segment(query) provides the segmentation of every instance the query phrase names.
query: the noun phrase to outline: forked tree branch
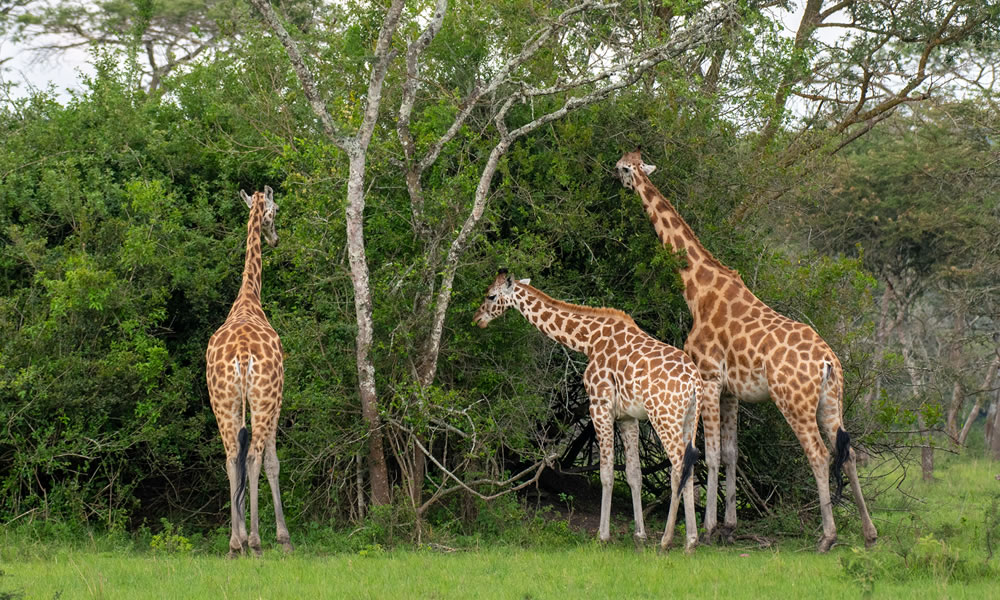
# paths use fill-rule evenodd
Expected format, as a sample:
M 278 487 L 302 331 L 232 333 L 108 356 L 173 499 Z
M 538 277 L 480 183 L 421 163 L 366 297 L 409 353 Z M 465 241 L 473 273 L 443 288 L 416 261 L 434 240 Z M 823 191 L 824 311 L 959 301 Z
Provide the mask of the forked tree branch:
M 279 40 L 284 47 L 294 70 L 303 88 L 304 93 L 328 138 L 338 147 L 346 152 L 353 147 L 355 142 L 348 136 L 344 134 L 334 122 L 327 109 L 312 74 L 299 51 L 297 44 L 284 27 L 271 6 L 269 0 L 248 0 L 257 9 L 265 23 Z
M 545 124 L 557 120 L 572 111 L 601 101 L 616 91 L 632 85 L 645 73 L 662 62 L 713 41 L 720 35 L 719 28 L 738 8 L 738 2 L 727 2 L 699 19 L 693 20 L 686 29 L 678 32 L 665 44 L 650 49 L 624 62 L 588 76 L 562 83 L 558 90 L 553 87 L 523 90 L 507 98 L 496 114 L 493 120 L 501 136 L 488 157 L 475 192 L 471 209 L 460 230 L 451 243 L 443 269 L 429 338 L 423 353 L 426 368 L 422 369 L 429 382 L 433 380 L 445 318 L 460 258 L 485 210 L 493 177 L 502 158 L 515 140 L 528 134 Z M 561 106 L 511 130 L 506 126 L 506 115 L 516 100 L 558 93 L 567 93 L 596 83 L 604 84 L 583 95 L 568 97 Z M 518 58 L 526 57 L 523 51 Z

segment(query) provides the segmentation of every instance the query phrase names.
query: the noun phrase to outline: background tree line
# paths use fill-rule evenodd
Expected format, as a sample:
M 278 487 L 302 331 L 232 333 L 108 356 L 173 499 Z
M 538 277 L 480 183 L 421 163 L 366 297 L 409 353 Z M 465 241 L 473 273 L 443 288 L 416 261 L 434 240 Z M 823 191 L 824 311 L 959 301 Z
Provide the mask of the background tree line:
M 640 143 L 660 188 L 672 198 L 705 244 L 773 308 L 816 327 L 846 365 L 848 426 L 873 455 L 947 442 L 964 444 L 978 413 L 996 405 L 998 264 L 997 113 L 992 87 L 1000 11 L 996 2 L 914 0 L 879 2 L 495 2 L 377 3 L 120 1 L 54 4 L 2 2 L 3 32 L 51 50 L 74 43 L 92 43 L 95 74 L 66 102 L 42 90 L 16 99 L 7 85 L 0 158 L 0 510 L 6 520 L 46 517 L 126 527 L 167 513 L 205 525 L 224 521 L 226 488 L 219 441 L 204 386 L 204 345 L 226 313 L 239 284 L 246 216 L 235 192 L 274 186 L 282 244 L 264 252 L 263 303 L 286 348 L 286 394 L 279 434 L 289 520 L 360 519 L 375 504 L 393 503 L 424 519 L 474 509 L 480 499 L 528 486 L 557 468 L 586 472 L 593 461 L 579 385 L 583 364 L 512 315 L 481 332 L 469 322 L 494 271 L 504 265 L 559 299 L 623 309 L 651 334 L 680 347 L 690 325 L 674 270 L 683 259 L 660 247 L 636 201 L 614 180 L 611 164 Z M 752 407 L 741 410 L 740 464 L 747 517 L 800 508 L 812 498 L 794 437 L 775 409 Z M 653 491 L 662 475 L 654 442 L 643 457 Z

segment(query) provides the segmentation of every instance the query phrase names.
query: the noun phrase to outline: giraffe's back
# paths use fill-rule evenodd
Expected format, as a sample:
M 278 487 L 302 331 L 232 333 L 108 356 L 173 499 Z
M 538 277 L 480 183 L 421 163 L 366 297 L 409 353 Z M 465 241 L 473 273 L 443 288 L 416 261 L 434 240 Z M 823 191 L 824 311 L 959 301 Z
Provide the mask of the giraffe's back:
M 780 314 L 755 297 L 747 290 L 742 298 L 728 304 L 719 304 L 707 320 L 700 326 L 693 328 L 685 347 L 697 361 L 703 373 L 708 376 L 716 364 L 724 391 L 745 402 L 757 402 L 767 400 L 774 395 L 774 382 L 779 379 L 783 384 L 797 388 L 818 385 L 828 364 L 839 371 L 839 361 L 824 340 L 809 326 Z
M 590 357 L 595 364 L 595 371 L 601 374 L 614 390 L 614 401 L 613 413 L 616 418 L 648 419 L 651 411 L 674 411 L 678 419 L 682 417 L 690 399 L 701 393 L 702 383 L 695 364 L 684 352 L 647 334 L 635 325 L 624 324 L 615 328 L 612 337 L 613 342 L 604 353 Z

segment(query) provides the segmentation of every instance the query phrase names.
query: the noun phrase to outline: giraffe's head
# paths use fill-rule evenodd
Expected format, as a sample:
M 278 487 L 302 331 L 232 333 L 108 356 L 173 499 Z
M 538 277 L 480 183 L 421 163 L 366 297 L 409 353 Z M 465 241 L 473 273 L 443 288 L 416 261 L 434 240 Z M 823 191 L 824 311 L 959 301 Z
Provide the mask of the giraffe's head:
M 623 155 L 621 159 L 616 163 L 616 169 L 624 187 L 631 190 L 636 188 L 637 179 L 640 172 L 648 176 L 657 168 L 655 166 L 646 164 L 642 161 L 639 147 L 635 151 L 629 152 Z
M 506 269 L 500 269 L 495 279 L 486 292 L 486 298 L 475 314 L 473 323 L 484 329 L 489 322 L 503 314 L 508 308 L 514 304 L 514 298 L 515 280 L 508 274 Z M 525 285 L 531 282 L 528 278 L 516 282 Z
M 278 245 L 278 237 L 275 229 L 274 220 L 278 207 L 274 201 L 273 196 L 273 190 L 268 186 L 264 186 L 264 192 L 256 192 L 250 197 L 245 191 L 240 190 L 241 197 L 249 208 L 253 209 L 255 203 L 260 202 L 262 211 L 261 224 L 261 233 L 269 246 L 274 247 Z

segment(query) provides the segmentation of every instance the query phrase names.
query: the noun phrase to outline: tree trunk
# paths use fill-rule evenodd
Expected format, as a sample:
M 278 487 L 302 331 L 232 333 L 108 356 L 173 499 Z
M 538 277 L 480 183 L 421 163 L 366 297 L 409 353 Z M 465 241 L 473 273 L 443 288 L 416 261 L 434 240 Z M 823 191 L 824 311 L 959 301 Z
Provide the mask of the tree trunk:
M 801 76 L 789 68 L 783 76 L 775 94 L 772 107 L 773 113 L 769 118 L 758 141 L 758 148 L 762 148 L 768 145 L 779 129 L 783 112 L 794 84 L 800 80 Z M 822 0 L 806 0 L 802 16 L 796 34 L 794 42 L 794 50 L 802 53 L 819 21 L 820 10 L 822 6 Z
M 921 465 L 922 479 L 925 481 L 933 481 L 934 460 L 932 443 L 932 439 L 929 431 L 926 436 L 922 436 L 921 455 Z M 918 413 L 917 421 L 919 429 L 924 430 L 926 426 L 923 416 Z
M 989 365 L 985 382 L 976 397 L 974 405 L 967 417 L 964 425 L 958 437 L 958 445 L 963 446 L 966 444 L 967 437 L 976 418 L 979 412 L 982 401 L 984 397 L 988 399 L 994 394 L 993 386 L 997 372 L 1000 368 L 1000 354 Z
M 933 456 L 932 437 L 930 432 L 926 431 L 926 424 L 920 406 L 916 406 L 916 410 L 918 427 L 920 431 L 918 438 L 921 442 L 921 463 L 922 477 L 924 481 L 933 481 Z M 919 391 L 923 384 L 913 361 L 912 350 L 907 341 L 904 330 L 900 326 L 897 330 L 898 339 L 900 343 L 904 366 L 908 373 L 911 383 L 913 399 L 918 399 L 920 393 Z
M 372 301 L 364 243 L 363 216 L 365 203 L 363 186 L 365 169 L 365 154 L 357 151 L 350 156 L 350 168 L 347 194 L 348 202 L 345 210 L 349 261 L 355 298 L 356 318 L 358 329 L 356 340 L 356 354 L 359 391 L 363 417 L 368 428 L 368 464 L 372 493 L 372 502 L 377 505 L 389 504 L 390 500 L 387 469 L 384 455 L 381 419 L 379 415 L 374 374 L 374 366 L 370 352 L 373 338 Z
M 953 372 L 954 381 L 951 400 L 948 407 L 946 418 L 946 432 L 953 444 L 959 444 L 958 438 L 959 434 L 957 422 L 964 400 L 963 388 L 961 380 L 962 371 L 964 366 L 964 357 L 962 351 L 962 339 L 965 333 L 965 308 L 963 303 L 956 310 L 953 327 L 953 337 L 950 350 L 949 362 Z
M 986 445 L 987 455 L 994 460 L 1000 461 L 1000 393 L 998 397 L 994 398 L 987 416 L 986 431 Z
M 888 316 L 891 294 L 890 286 L 886 285 L 881 300 L 879 323 L 876 328 L 876 348 L 875 353 L 876 359 L 875 364 L 880 366 L 885 355 L 886 341 L 891 330 L 898 322 L 889 323 Z M 873 385 L 868 394 L 865 395 L 863 401 L 864 408 L 868 411 L 873 405 L 880 395 L 881 383 L 882 378 L 880 373 L 876 372 L 873 383 Z

